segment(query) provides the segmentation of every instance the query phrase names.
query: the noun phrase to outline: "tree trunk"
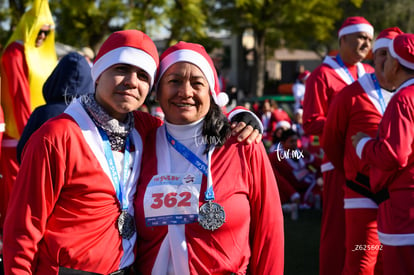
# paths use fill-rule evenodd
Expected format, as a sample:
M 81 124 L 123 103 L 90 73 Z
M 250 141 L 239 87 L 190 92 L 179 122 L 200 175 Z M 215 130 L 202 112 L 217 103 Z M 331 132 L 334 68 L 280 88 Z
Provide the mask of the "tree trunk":
M 260 97 L 264 95 L 265 80 L 266 66 L 266 61 L 265 40 L 265 36 L 263 31 L 255 31 L 255 62 L 253 80 L 253 85 L 252 90 L 255 96 Z

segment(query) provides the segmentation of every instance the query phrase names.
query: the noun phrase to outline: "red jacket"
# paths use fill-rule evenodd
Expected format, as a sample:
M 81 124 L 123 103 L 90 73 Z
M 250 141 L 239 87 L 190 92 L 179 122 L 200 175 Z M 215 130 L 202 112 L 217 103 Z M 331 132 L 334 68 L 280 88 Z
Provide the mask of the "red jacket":
M 392 245 L 414 245 L 414 140 L 414 79 L 410 79 L 403 84 L 392 98 L 389 103 L 379 126 L 379 133 L 377 139 L 370 139 L 364 144 L 365 140 L 361 140 L 357 147 L 359 152 L 362 146 L 362 160 L 371 164 L 370 176 L 372 190 L 377 192 L 387 188 L 390 198 L 379 205 L 378 216 L 378 227 L 380 240 L 383 244 Z
M 356 181 L 357 176 L 363 175 L 369 178 L 369 163 L 363 161 L 358 157 L 352 144 L 351 137 L 358 132 L 364 132 L 372 137 L 376 137 L 378 130 L 378 126 L 382 118 L 382 110 L 380 106 L 379 98 L 370 74 L 366 74 L 357 81 L 346 87 L 334 97 L 329 110 L 325 125 L 323 137 L 324 142 L 323 147 L 328 159 L 332 162 L 335 167 L 343 167 L 345 172 L 346 179 L 352 181 Z M 381 93 L 384 99 L 384 103 L 387 104 L 393 94 L 382 89 Z M 345 198 L 365 197 L 353 192 L 345 192 Z M 369 182 L 366 189 L 369 191 Z
M 188 248 L 188 262 L 190 274 L 228 274 L 232 272 L 239 274 L 245 274 L 249 266 L 249 274 L 270 274 L 279 275 L 283 274 L 284 253 L 283 218 L 276 181 L 264 148 L 262 144 L 245 145 L 232 138 L 226 142 L 224 146 L 214 151 L 211 162 L 211 172 L 216 202 L 223 206 L 226 214 L 226 221 L 218 230 L 210 231 L 204 229 L 197 223 L 185 224 L 185 242 Z M 144 196 L 151 178 L 155 175 L 166 172 L 157 170 L 159 165 L 169 159 L 168 146 L 165 140 L 165 131 L 162 127 L 148 136 L 143 157 L 143 164 L 135 202 L 136 222 L 138 230 L 137 251 L 138 255 L 136 269 L 141 274 L 151 274 L 154 264 L 167 233 L 171 234 L 167 225 L 159 226 L 147 226 L 145 221 L 144 202 Z M 206 187 L 206 179 L 204 175 L 200 193 L 199 204 L 203 204 Z M 180 166 L 191 165 L 184 159 Z

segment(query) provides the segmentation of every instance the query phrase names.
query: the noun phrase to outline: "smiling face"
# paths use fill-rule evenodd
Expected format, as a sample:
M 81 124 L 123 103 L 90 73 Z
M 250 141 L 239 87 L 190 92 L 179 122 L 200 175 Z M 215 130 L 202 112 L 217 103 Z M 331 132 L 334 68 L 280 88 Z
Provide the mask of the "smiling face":
M 51 30 L 49 25 L 43 25 L 39 31 L 37 37 L 35 41 L 35 45 L 36 47 L 40 47 L 44 42 L 49 34 Z
M 165 115 L 165 119 L 172 124 L 183 125 L 191 123 L 201 119 L 207 114 L 210 108 L 210 90 L 208 82 L 202 71 L 196 66 L 190 63 L 184 62 L 178 62 L 169 67 L 162 77 L 158 86 L 157 97 Z
M 349 64 L 355 64 L 359 62 L 365 58 L 369 52 L 371 48 L 372 44 L 372 36 L 364 32 L 356 32 L 358 33 L 353 33 L 345 35 L 341 37 L 341 42 L 340 47 L 341 55 L 345 61 Z
M 97 101 L 108 113 L 110 115 L 120 121 L 124 121 L 128 113 L 137 109 L 142 105 L 149 92 L 150 84 L 150 76 L 143 70 L 135 66 L 124 64 L 115 64 L 103 72 L 96 81 L 96 90 L 95 97 Z

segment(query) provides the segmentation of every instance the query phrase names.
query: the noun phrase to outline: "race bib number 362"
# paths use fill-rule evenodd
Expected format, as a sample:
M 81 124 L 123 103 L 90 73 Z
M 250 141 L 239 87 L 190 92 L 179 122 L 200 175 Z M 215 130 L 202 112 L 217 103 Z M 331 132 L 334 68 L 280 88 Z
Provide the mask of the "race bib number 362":
M 197 221 L 199 204 L 199 196 L 201 184 L 201 175 L 185 174 L 164 174 L 162 175 L 157 175 L 153 177 L 147 187 L 144 198 L 144 212 L 147 226 L 153 226 L 173 224 L 183 224 L 192 223 Z

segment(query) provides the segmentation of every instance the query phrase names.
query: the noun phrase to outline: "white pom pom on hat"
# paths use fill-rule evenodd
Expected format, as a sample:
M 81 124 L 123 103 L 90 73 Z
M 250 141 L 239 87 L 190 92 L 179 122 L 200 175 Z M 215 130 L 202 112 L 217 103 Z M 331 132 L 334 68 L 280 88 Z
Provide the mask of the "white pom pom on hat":
M 215 103 L 221 107 L 225 106 L 229 100 L 227 94 L 220 91 L 218 75 L 213 62 L 211 58 L 208 54 L 203 46 L 199 44 L 181 41 L 174 45 L 170 47 L 161 55 L 160 60 L 160 64 L 157 79 L 157 83 L 169 67 L 176 63 L 181 62 L 187 62 L 195 65 L 202 71 L 208 82 L 210 89 L 211 94 Z

